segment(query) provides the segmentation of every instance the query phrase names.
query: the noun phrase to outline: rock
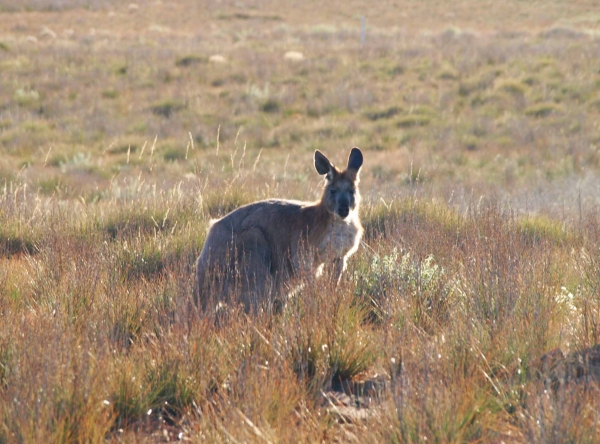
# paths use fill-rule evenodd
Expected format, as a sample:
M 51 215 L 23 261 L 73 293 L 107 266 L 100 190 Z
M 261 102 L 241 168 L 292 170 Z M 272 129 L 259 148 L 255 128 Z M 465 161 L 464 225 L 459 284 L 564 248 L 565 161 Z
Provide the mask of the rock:
M 284 58 L 285 60 L 296 61 L 300 61 L 304 60 L 304 56 L 301 52 L 293 51 L 289 51 L 284 54 Z
M 227 61 L 224 56 L 223 56 L 219 54 L 214 54 L 216 55 L 211 55 L 208 60 L 212 63 L 223 64 L 227 62 Z
M 57 36 L 56 33 L 49 28 L 44 26 L 40 32 L 39 35 L 40 38 L 51 39 L 56 39 Z
M 360 420 L 365 420 L 376 415 L 377 410 L 374 406 L 366 404 L 363 398 L 355 396 L 350 396 L 342 392 L 336 391 L 321 392 L 323 399 L 322 404 L 326 412 L 334 416 L 339 422 L 346 423 L 351 423 Z

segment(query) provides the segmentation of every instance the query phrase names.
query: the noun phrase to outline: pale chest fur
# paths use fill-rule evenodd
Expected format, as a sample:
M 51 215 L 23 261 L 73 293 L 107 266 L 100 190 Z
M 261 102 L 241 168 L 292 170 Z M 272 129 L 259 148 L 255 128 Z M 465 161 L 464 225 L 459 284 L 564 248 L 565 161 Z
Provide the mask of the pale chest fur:
M 325 233 L 318 247 L 318 256 L 321 261 L 327 261 L 344 257 L 355 252 L 358 246 L 362 232 L 362 228 L 357 219 L 351 217 L 344 220 L 336 218 Z

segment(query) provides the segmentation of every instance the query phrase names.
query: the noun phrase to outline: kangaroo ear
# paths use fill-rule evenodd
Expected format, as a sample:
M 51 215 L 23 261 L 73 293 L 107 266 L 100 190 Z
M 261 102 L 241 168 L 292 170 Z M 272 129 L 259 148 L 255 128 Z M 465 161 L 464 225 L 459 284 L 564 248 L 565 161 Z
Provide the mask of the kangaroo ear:
M 355 147 L 351 150 L 348 161 L 347 169 L 352 170 L 358 171 L 361 167 L 363 163 L 363 157 L 362 153 L 359 148 Z
M 329 174 L 328 173 L 333 170 L 333 166 L 326 156 L 318 150 L 315 151 L 314 160 L 316 171 L 321 175 Z

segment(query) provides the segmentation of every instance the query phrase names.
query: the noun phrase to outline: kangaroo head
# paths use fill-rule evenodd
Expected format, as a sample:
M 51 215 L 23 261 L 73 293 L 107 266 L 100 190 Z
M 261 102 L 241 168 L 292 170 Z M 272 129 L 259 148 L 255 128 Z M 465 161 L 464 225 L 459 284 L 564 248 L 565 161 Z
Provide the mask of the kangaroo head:
M 315 151 L 315 167 L 318 173 L 326 176 L 326 184 L 321 201 L 328 211 L 344 219 L 353 211 L 357 208 L 360 198 L 358 190 L 359 172 L 363 162 L 363 156 L 359 148 L 353 148 L 350 153 L 346 169 L 342 171 L 337 168 L 329 161 L 327 157 L 318 150 Z

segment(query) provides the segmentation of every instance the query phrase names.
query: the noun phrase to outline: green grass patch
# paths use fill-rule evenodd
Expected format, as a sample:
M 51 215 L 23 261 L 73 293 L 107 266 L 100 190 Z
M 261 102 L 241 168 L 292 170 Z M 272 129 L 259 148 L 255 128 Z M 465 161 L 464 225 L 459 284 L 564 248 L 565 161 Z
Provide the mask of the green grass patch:
M 147 236 L 152 235 L 158 232 L 171 229 L 174 222 L 168 216 L 168 212 L 164 211 L 158 212 L 143 211 L 125 208 L 115 214 L 110 215 L 104 220 L 100 222 L 101 229 L 111 238 L 118 238 L 138 236 Z
M 162 155 L 164 160 L 170 162 L 180 161 L 186 159 L 186 154 L 187 154 L 186 150 L 181 148 L 175 147 L 170 147 L 163 149 Z
M 38 91 L 34 89 L 28 88 L 19 88 L 15 90 L 13 96 L 13 100 L 19 105 L 25 107 L 36 105 L 40 102 L 40 95 Z
M 130 153 L 131 154 L 135 153 L 140 147 L 137 142 L 130 143 L 126 142 L 120 142 L 111 145 L 107 150 L 106 148 L 106 153 L 113 155 L 118 155 Z
M 443 80 L 454 81 L 459 79 L 460 75 L 457 70 L 453 67 L 449 65 L 444 65 L 440 70 L 437 76 L 439 79 Z
M 403 111 L 400 107 L 396 106 L 392 106 L 384 109 L 369 110 L 364 113 L 366 117 L 370 120 L 375 121 L 382 119 L 388 119 L 393 117 L 399 114 Z
M 430 116 L 422 114 L 412 114 L 406 115 L 401 117 L 396 120 L 396 125 L 400 128 L 408 128 L 413 127 L 426 126 L 430 123 L 432 119 Z
M 524 95 L 527 90 L 526 85 L 521 81 L 514 79 L 503 79 L 495 83 L 495 89 L 506 92 L 510 94 L 517 95 Z
M 560 244 L 570 240 L 571 236 L 564 224 L 550 218 L 542 214 L 538 215 L 534 215 L 523 218 L 519 221 L 519 228 L 522 235 L 527 242 L 538 243 L 545 241 L 555 244 Z
M 104 90 L 102 93 L 102 97 L 108 99 L 115 99 L 119 97 L 119 93 L 117 90 L 113 89 L 107 89 L 109 90 Z
M 400 64 L 396 64 L 388 69 L 387 72 L 388 76 L 394 78 L 401 76 L 404 74 L 406 70 L 405 66 Z
M 46 195 L 51 195 L 60 191 L 60 190 L 63 185 L 63 180 L 59 177 L 50 177 L 46 178 L 37 180 L 37 189 L 39 193 Z
M 140 250 L 125 250 L 121 253 L 120 260 L 122 272 L 125 279 L 132 281 L 142 278 L 150 280 L 159 277 L 165 270 L 166 262 L 163 254 L 160 249 L 156 248 L 153 244 L 146 244 L 145 242 Z
M 434 226 L 443 231 L 456 235 L 462 231 L 466 222 L 464 218 L 451 208 L 436 201 L 424 201 L 405 198 L 386 202 L 377 202 L 363 208 L 361 219 L 365 232 L 366 239 L 370 241 L 391 235 L 399 225 L 408 223 L 415 224 L 425 223 Z

